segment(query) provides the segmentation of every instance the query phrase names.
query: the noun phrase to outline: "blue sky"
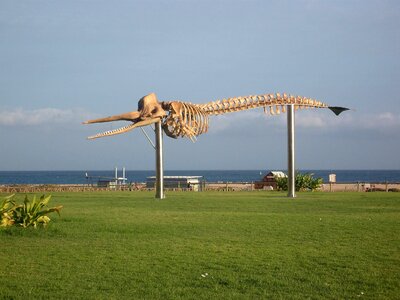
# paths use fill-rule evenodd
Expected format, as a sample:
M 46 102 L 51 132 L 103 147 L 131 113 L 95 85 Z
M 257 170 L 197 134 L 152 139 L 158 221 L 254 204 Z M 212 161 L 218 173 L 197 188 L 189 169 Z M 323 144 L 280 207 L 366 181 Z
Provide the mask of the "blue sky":
M 80 125 L 86 119 L 136 110 L 138 99 L 154 91 L 160 100 L 182 100 L 198 103 L 234 96 L 282 92 L 315 98 L 332 105 L 349 107 L 355 109 L 338 117 L 326 110 L 299 111 L 296 115 L 296 167 L 302 169 L 400 169 L 400 58 L 400 1 L 189 1 L 2 1 L 0 7 L 0 170 L 36 170 L 111 169 L 116 166 L 139 170 L 155 168 L 154 152 L 140 130 L 113 137 L 89 141 L 85 138 L 93 133 L 118 127 L 123 124 Z M 173 140 L 165 137 L 165 169 L 286 169 L 286 115 L 267 116 L 259 109 L 211 118 L 209 132 L 200 136 L 195 144 L 186 139 Z

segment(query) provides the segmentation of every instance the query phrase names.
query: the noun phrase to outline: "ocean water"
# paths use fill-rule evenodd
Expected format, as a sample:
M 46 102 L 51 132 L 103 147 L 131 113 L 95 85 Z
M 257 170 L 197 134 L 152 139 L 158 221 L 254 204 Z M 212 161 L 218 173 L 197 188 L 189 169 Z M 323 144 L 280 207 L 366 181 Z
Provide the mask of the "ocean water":
M 99 178 L 114 178 L 114 171 L 88 171 L 82 170 L 80 171 L 0 171 L 0 184 L 79 184 L 96 183 Z M 328 182 L 328 177 L 331 173 L 336 174 L 337 182 L 367 182 L 371 183 L 384 182 L 400 183 L 400 170 L 299 170 L 302 172 L 313 173 L 315 177 L 323 178 L 324 182 Z M 163 175 L 188 176 L 203 176 L 207 182 L 249 182 L 258 181 L 269 171 L 261 170 L 182 170 L 176 171 L 170 170 L 166 170 Z M 147 176 L 155 176 L 155 171 L 148 171 L 126 170 L 127 182 L 145 182 Z M 118 176 L 123 176 L 120 169 Z M 90 177 L 85 177 L 87 173 Z

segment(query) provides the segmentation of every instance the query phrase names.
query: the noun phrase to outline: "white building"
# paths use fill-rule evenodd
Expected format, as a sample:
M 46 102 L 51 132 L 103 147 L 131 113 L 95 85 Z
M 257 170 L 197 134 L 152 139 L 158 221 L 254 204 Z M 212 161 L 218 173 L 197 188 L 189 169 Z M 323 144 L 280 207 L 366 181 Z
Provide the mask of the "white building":
M 164 188 L 169 189 L 169 188 L 173 188 L 190 189 L 194 191 L 201 191 L 202 189 L 202 176 L 164 176 Z M 154 176 L 149 176 L 151 177 L 147 177 L 146 186 L 148 188 L 155 188 L 156 177 Z

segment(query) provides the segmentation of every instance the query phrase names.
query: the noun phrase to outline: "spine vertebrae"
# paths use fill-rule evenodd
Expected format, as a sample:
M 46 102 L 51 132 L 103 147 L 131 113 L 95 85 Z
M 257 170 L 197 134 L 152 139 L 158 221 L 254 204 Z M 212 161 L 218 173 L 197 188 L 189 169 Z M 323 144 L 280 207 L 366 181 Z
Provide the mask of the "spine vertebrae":
M 244 110 L 261 107 L 264 107 L 264 112 L 268 107 L 271 114 L 279 114 L 281 111 L 285 113 L 285 106 L 289 104 L 295 105 L 295 109 L 302 108 L 326 108 L 327 105 L 319 101 L 310 98 L 299 96 L 288 95 L 284 93 L 283 95 L 277 93 L 275 94 L 253 95 L 249 96 L 224 99 L 211 102 L 199 105 L 199 106 L 207 115 L 215 115 Z

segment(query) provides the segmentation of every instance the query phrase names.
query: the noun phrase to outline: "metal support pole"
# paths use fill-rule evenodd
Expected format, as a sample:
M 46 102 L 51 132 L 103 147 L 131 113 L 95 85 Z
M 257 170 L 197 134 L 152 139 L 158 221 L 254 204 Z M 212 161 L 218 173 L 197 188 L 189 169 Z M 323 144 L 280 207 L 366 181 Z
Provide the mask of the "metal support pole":
M 125 185 L 126 183 L 126 178 L 125 180 L 126 176 L 125 167 L 123 167 L 123 171 L 121 172 L 123 172 L 122 179 L 123 177 L 122 184 Z
M 163 138 L 162 134 L 161 121 L 156 123 L 155 124 L 156 155 L 156 196 L 154 196 L 158 199 L 164 199 L 165 197 L 164 192 L 163 171 Z
M 143 127 L 140 127 L 140 128 L 147 139 L 153 148 L 156 149 L 156 147 L 153 142 L 150 138 L 147 133 Z M 154 128 L 153 130 L 155 130 Z
M 287 105 L 287 119 L 288 141 L 288 197 L 292 198 L 296 198 L 295 189 L 295 133 L 295 118 L 294 105 Z

